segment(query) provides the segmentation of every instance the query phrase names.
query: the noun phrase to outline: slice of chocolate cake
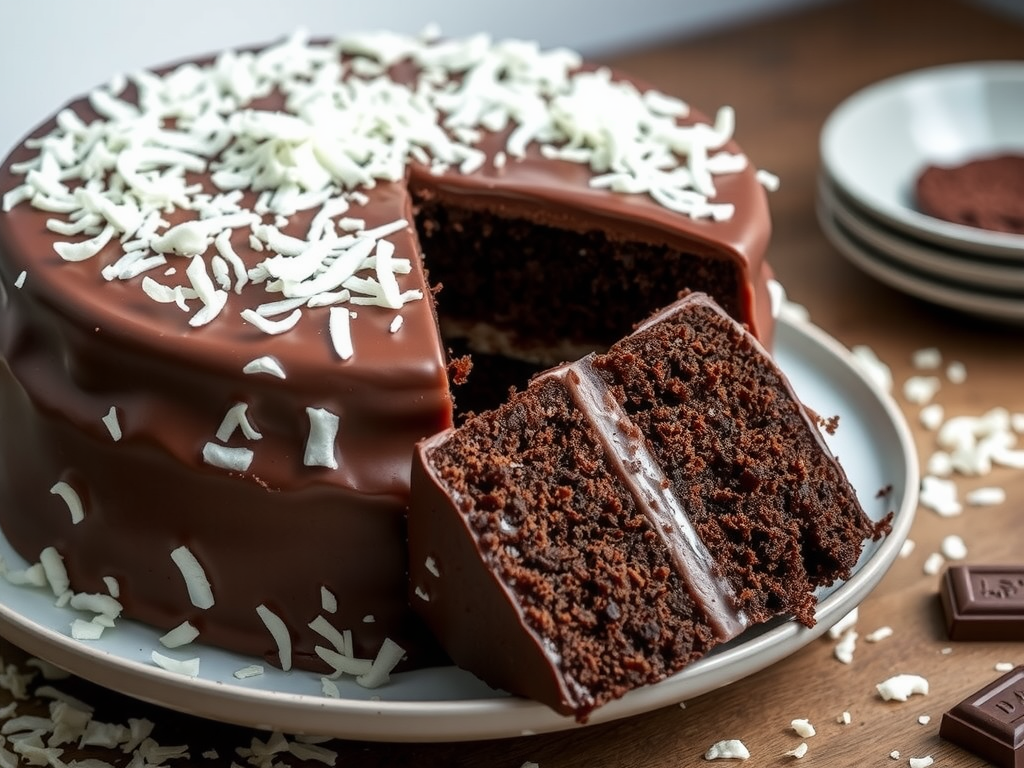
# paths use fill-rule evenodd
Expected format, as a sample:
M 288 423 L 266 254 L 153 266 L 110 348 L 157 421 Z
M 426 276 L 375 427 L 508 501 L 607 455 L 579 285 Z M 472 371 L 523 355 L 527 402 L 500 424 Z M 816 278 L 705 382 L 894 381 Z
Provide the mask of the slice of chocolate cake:
M 826 447 L 816 424 L 762 346 L 704 294 L 691 294 L 655 316 L 608 351 L 543 373 L 503 405 L 419 444 L 414 466 L 409 524 L 412 601 L 455 662 L 489 683 L 585 720 L 593 709 L 635 688 L 662 680 L 751 625 L 788 613 L 810 626 L 814 622 L 815 588 L 849 576 L 866 538 L 883 535 L 889 521 L 875 524 L 865 515 L 844 472 Z

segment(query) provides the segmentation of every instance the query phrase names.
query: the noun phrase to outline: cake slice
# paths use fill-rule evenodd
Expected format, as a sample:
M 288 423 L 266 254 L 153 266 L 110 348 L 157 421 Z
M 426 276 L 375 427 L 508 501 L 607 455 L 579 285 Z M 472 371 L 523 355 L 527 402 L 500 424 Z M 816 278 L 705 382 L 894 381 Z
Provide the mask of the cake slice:
M 849 576 L 865 540 L 885 533 L 889 522 L 874 523 L 865 515 L 845 474 L 824 443 L 814 415 L 806 410 L 762 346 L 704 294 L 691 294 L 656 315 L 608 351 L 543 373 L 501 406 L 420 443 L 414 463 L 409 521 L 411 600 L 455 662 L 497 687 L 544 703 L 583 722 L 595 708 L 633 689 L 662 680 L 754 624 L 789 613 L 806 625 L 814 624 L 815 588 Z

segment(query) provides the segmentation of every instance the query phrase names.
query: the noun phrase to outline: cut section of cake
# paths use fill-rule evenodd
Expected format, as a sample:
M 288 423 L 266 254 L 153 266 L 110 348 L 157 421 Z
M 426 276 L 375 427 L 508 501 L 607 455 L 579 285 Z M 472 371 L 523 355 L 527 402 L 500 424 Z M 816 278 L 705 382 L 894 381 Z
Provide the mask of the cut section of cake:
M 764 348 L 705 294 L 690 294 L 656 315 L 609 350 L 545 372 L 501 406 L 418 444 L 409 515 L 411 600 L 455 662 L 494 686 L 544 703 L 584 721 L 594 709 L 635 688 L 662 680 L 753 625 L 789 613 L 807 626 L 815 623 L 815 588 L 849 576 L 865 541 L 885 534 L 889 519 L 876 523 L 865 514 L 846 475 L 825 444 L 815 415 L 806 410 Z

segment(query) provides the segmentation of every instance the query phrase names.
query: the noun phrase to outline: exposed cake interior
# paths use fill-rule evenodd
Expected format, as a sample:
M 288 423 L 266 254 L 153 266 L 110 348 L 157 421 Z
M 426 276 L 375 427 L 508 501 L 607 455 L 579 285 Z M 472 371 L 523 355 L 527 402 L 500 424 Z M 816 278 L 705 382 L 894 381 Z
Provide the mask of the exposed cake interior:
M 704 296 L 693 294 L 608 351 L 542 375 L 495 410 L 472 417 L 462 427 L 422 444 L 414 473 L 410 526 L 414 603 L 456 661 L 498 687 L 539 699 L 582 720 L 595 708 L 636 687 L 662 680 L 750 625 L 791 613 L 807 626 L 814 623 L 815 587 L 849 575 L 866 538 L 880 536 L 888 523 L 873 524 L 862 511 L 851 486 L 786 381 L 757 342 Z

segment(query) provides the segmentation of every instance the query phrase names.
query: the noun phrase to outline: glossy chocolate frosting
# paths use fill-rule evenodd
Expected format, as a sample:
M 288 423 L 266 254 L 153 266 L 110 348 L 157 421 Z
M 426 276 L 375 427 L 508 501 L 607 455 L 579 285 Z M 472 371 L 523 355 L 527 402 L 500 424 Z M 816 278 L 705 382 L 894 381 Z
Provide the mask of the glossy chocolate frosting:
M 53 249 L 59 237 L 45 227 L 50 214 L 24 203 L 0 215 L 0 527 L 12 545 L 31 563 L 50 545 L 62 553 L 75 591 L 105 591 L 102 576 L 118 578 L 125 615 L 168 629 L 187 619 L 199 628 L 201 641 L 276 660 L 277 647 L 254 611 L 262 603 L 281 616 L 293 636 L 296 665 L 317 666 L 313 647 L 324 641 L 306 627 L 323 613 L 321 586 L 337 597 L 337 613 L 327 617 L 340 629 L 352 629 L 357 654 L 371 657 L 386 636 L 406 648 L 409 664 L 429 663 L 438 653 L 407 605 L 405 516 L 413 445 L 453 423 L 444 348 L 413 225 L 390 238 L 413 271 L 398 278 L 401 290 L 420 289 L 426 297 L 397 309 L 361 306 L 352 322 L 353 357 L 339 361 L 327 333 L 326 310 L 312 310 L 289 332 L 270 337 L 240 318 L 239 312 L 268 299 L 262 288 L 247 286 L 211 324 L 193 329 L 175 304 L 156 304 L 139 289 L 140 279 L 106 281 L 98 271 L 121 254 L 116 241 L 87 262 L 64 262 Z M 601 228 L 614 238 L 654 241 L 735 261 L 741 273 L 743 320 L 765 340 L 772 334 L 763 255 L 769 235 L 767 204 L 752 169 L 719 178 L 719 200 L 736 204 L 736 214 L 726 222 L 698 221 L 666 210 L 645 196 L 591 189 L 585 166 L 545 158 L 532 146 L 525 157 L 499 168 L 489 161 L 472 174 L 434 173 L 412 164 L 406 182 L 377 182 L 366 205 L 352 211 L 371 227 L 413 217 L 409 184 L 429 187 L 447 200 L 568 228 Z M 255 456 L 248 472 L 230 472 L 204 463 L 202 453 L 229 408 L 242 401 L 263 439 L 248 444 L 236 434 L 231 444 L 251 447 Z M 309 408 L 325 408 L 340 417 L 335 469 L 303 465 Z M 206 611 L 192 606 L 170 552 L 184 544 L 196 555 L 210 580 L 217 603 Z M 35 154 L 23 143 L 0 166 L 0 196 L 23 182 L 11 167 Z M 63 500 L 50 490 L 59 480 L 68 483 L 82 497 L 86 519 L 74 525 Z M 269 354 L 278 359 L 288 378 L 242 373 L 247 362 Z M 100 419 L 116 407 L 124 437 L 115 442 Z M 244 237 L 235 237 L 234 248 L 250 266 L 259 258 Z M 84 97 L 69 106 L 87 122 L 98 117 Z M 276 93 L 259 103 L 261 109 L 280 109 L 284 100 Z M 491 135 L 481 145 L 492 158 L 501 137 Z M 304 232 L 310 216 L 293 216 L 294 232 Z M 212 189 L 208 176 L 191 174 L 189 179 Z M 397 333 L 389 329 L 397 313 L 404 319 Z M 50 132 L 52 120 L 32 135 Z

